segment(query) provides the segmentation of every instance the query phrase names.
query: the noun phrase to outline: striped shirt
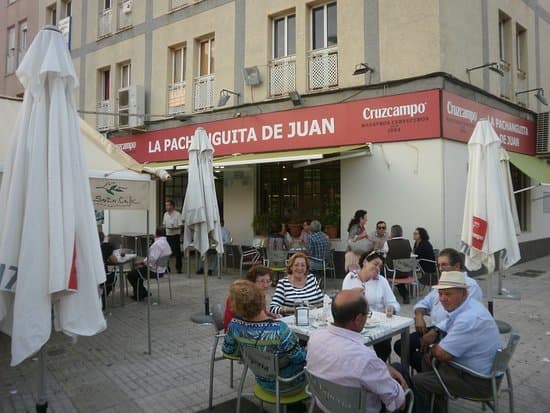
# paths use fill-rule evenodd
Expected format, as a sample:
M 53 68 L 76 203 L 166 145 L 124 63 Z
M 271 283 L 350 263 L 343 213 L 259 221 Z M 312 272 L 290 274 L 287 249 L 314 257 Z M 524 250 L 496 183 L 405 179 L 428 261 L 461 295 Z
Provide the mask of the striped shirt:
M 322 304 L 323 300 L 323 296 L 315 277 L 313 274 L 307 274 L 306 283 L 302 288 L 295 288 L 288 278 L 281 279 L 278 283 L 270 305 L 270 312 L 276 313 L 280 313 L 283 306 L 288 307 L 294 307 L 295 303 L 298 302 L 308 301 L 308 304 L 312 305 Z

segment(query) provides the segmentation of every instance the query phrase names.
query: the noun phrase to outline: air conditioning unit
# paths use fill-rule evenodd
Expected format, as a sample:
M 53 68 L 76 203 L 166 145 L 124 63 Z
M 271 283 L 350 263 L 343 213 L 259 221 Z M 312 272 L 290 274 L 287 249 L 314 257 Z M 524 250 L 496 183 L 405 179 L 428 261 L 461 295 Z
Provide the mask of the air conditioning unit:
M 122 6 L 122 11 L 124 14 L 128 14 L 131 13 L 132 9 L 132 2 L 133 1 L 129 0 L 125 2 L 124 2 Z
M 540 157 L 550 158 L 550 137 L 549 139 L 550 131 L 550 112 L 546 112 L 537 114 L 537 123 L 536 146 L 536 155 Z
M 142 85 L 131 85 L 129 88 L 123 88 L 118 90 L 118 129 L 131 128 L 143 127 L 144 123 L 145 99 L 144 88 Z

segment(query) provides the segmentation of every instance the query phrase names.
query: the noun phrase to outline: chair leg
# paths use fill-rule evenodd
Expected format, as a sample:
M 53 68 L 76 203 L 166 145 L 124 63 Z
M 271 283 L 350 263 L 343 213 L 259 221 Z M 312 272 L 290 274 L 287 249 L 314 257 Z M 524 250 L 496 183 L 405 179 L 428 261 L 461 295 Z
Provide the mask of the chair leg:
M 209 389 L 209 409 L 212 409 L 213 395 L 213 386 L 214 370 L 215 356 L 218 344 L 219 339 L 216 335 L 215 339 L 211 354 L 210 365 Z
M 230 361 L 230 388 L 234 388 L 234 361 L 232 358 Z
M 157 275 L 156 279 L 157 285 L 157 301 L 159 305 L 160 303 L 160 283 L 158 275 Z
M 508 388 L 509 406 L 509 411 L 510 413 L 514 413 L 515 410 L 514 401 L 513 385 L 512 384 L 510 371 L 508 368 L 506 371 L 506 376 Z
M 167 274 L 168 278 L 169 290 L 169 294 L 170 300 L 172 300 L 172 296 L 171 281 L 171 275 L 169 271 Z
M 239 387 L 237 393 L 237 400 L 236 413 L 240 413 L 240 404 L 241 406 L 242 393 L 246 376 L 248 367 L 244 364 L 243 370 L 239 384 Z

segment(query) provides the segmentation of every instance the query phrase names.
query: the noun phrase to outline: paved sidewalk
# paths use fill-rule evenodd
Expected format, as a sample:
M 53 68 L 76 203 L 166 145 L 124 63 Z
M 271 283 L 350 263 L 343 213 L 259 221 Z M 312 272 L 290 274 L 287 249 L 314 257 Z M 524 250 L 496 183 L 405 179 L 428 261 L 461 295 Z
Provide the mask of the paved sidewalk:
M 126 307 L 119 307 L 117 293 L 114 305 L 107 316 L 108 329 L 98 336 L 79 339 L 76 344 L 62 334 L 54 334 L 47 347 L 47 375 L 49 412 L 195 412 L 206 408 L 208 404 L 208 383 L 209 359 L 214 331 L 212 327 L 193 324 L 189 317 L 203 309 L 203 276 L 178 274 L 172 276 L 173 300 L 169 300 L 167 278 L 161 280 L 161 304 L 153 306 L 151 316 L 152 322 L 153 350 L 151 355 L 146 355 L 147 339 L 145 326 L 146 304 L 126 300 Z M 512 373 L 515 389 L 516 411 L 550 412 L 550 392 L 546 389 L 550 379 L 550 310 L 547 297 L 550 291 L 550 256 L 519 265 L 505 273 L 504 288 L 521 293 L 521 300 L 495 300 L 495 318 L 509 322 L 521 336 L 521 342 L 512 361 Z M 0 334 L 0 413 L 33 412 L 35 407 L 37 361 L 29 359 L 16 368 L 9 367 L 9 337 Z M 235 391 L 229 387 L 229 362 L 217 362 L 214 386 L 214 405 L 235 397 Z M 215 277 L 208 277 L 211 303 L 224 302 L 229 284 L 238 277 L 236 272 L 219 280 Z M 479 404 L 462 401 L 451 402 L 451 413 L 482 411 Z M 412 304 L 402 307 L 402 315 L 412 316 Z M 505 395 L 501 411 L 508 412 Z M 485 292 L 486 276 L 479 279 Z M 240 366 L 236 366 L 236 377 L 240 377 Z M 332 287 L 339 287 L 341 280 Z

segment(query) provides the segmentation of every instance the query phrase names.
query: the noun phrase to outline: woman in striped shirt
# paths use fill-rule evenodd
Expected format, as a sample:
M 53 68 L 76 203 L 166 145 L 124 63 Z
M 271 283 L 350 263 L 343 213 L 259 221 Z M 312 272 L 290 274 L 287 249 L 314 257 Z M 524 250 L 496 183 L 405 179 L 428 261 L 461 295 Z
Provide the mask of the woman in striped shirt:
M 316 279 L 314 275 L 309 272 L 309 265 L 307 257 L 304 253 L 296 253 L 290 258 L 287 268 L 288 276 L 278 282 L 277 286 L 270 305 L 270 312 L 285 315 L 295 313 L 295 304 L 307 301 L 310 306 L 318 306 L 323 304 L 323 296 Z

